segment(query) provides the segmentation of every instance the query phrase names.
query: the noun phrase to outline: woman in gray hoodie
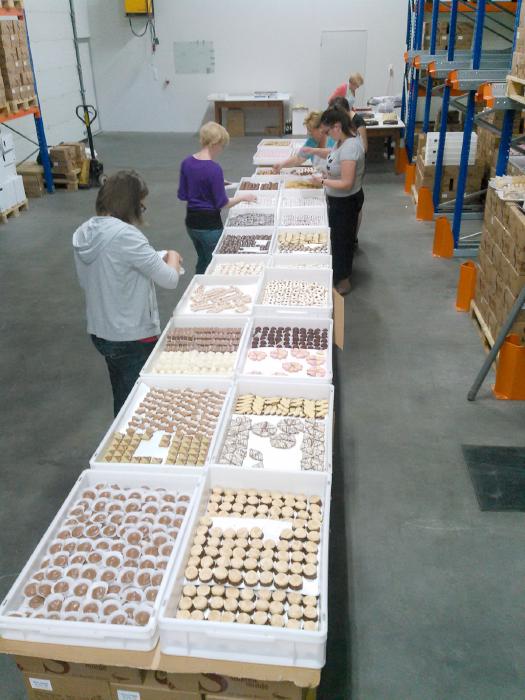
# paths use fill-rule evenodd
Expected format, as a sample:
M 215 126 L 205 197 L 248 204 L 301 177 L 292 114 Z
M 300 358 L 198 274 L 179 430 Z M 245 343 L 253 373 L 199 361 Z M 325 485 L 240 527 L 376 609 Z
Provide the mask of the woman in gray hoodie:
M 99 191 L 96 203 L 96 216 L 91 218 L 76 230 L 73 236 L 74 256 L 78 278 L 86 298 L 87 330 L 96 348 L 105 358 L 111 382 L 114 402 L 114 414 L 117 415 L 138 377 L 141 369 L 160 335 L 160 323 L 154 284 L 172 290 L 178 285 L 181 260 L 179 253 L 169 250 L 162 258 L 136 226 L 142 223 L 142 215 L 145 210 L 144 201 L 148 193 L 147 185 L 139 174 L 133 171 L 120 171 L 110 177 Z

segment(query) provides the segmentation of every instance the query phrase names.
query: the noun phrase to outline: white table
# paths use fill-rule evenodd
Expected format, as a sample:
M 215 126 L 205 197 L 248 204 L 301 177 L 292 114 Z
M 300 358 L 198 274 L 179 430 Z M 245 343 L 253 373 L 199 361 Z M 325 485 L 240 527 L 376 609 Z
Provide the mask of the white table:
M 279 134 L 284 134 L 284 106 L 285 102 L 290 102 L 291 95 L 286 93 L 272 92 L 257 94 L 258 93 L 245 94 L 238 94 L 216 93 L 208 95 L 207 100 L 214 103 L 215 119 L 217 123 L 222 124 L 222 110 L 226 108 L 230 109 L 277 108 L 279 117 Z

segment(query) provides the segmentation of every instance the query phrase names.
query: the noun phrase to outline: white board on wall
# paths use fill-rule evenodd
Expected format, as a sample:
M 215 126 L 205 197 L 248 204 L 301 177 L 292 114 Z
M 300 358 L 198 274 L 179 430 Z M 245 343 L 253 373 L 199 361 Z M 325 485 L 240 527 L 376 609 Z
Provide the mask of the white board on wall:
M 366 79 L 366 61 L 368 32 L 364 30 L 337 30 L 333 31 L 321 31 L 320 58 L 320 88 L 319 103 L 322 107 L 327 105 L 329 97 L 337 86 L 347 81 L 350 74 L 358 72 Z M 360 106 L 364 100 L 364 92 L 361 101 L 358 89 L 357 94 L 356 106 Z

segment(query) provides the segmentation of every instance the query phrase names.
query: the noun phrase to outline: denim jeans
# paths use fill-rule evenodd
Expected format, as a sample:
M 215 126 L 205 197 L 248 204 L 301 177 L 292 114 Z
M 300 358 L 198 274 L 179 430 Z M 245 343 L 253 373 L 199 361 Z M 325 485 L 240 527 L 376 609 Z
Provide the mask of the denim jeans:
M 108 369 L 112 388 L 114 404 L 114 415 L 117 415 L 132 389 L 138 378 L 142 368 L 155 346 L 156 342 L 124 341 L 110 341 L 91 335 L 92 342 L 97 350 L 105 359 Z
M 204 274 L 208 266 L 211 261 L 213 252 L 222 233 L 222 229 L 214 229 L 210 230 L 202 229 L 192 229 L 187 226 L 187 231 L 195 247 L 198 257 L 195 274 Z

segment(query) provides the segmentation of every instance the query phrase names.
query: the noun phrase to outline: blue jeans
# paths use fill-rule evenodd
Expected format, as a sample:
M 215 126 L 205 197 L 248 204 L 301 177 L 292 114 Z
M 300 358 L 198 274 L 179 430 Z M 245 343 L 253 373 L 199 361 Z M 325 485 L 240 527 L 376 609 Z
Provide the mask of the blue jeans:
M 156 342 L 124 341 L 110 341 L 91 335 L 92 342 L 97 350 L 105 359 L 108 369 L 112 388 L 114 404 L 114 415 L 117 415 L 132 389 L 138 378 L 142 368 L 155 346 Z
M 198 258 L 195 270 L 196 274 L 204 274 L 211 261 L 213 252 L 222 233 L 222 229 L 214 229 L 210 230 L 202 229 L 193 229 L 186 227 L 189 235 L 197 252 Z

